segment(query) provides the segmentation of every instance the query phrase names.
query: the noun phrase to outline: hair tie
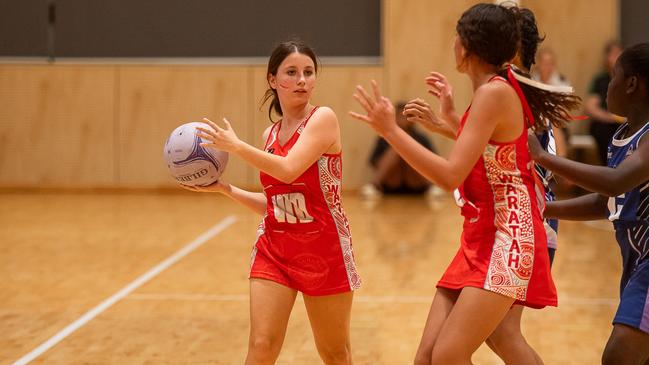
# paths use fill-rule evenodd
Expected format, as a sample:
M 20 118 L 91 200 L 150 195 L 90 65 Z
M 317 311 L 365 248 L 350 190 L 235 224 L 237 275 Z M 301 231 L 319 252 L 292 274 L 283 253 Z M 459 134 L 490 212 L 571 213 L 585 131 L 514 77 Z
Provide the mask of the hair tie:
M 513 76 L 516 80 L 520 82 L 536 88 L 550 92 L 557 93 L 567 93 L 572 94 L 574 91 L 573 87 L 569 86 L 561 85 L 549 85 L 529 78 L 522 75 L 518 73 L 513 70 L 512 72 Z M 510 65 L 510 71 L 516 66 Z

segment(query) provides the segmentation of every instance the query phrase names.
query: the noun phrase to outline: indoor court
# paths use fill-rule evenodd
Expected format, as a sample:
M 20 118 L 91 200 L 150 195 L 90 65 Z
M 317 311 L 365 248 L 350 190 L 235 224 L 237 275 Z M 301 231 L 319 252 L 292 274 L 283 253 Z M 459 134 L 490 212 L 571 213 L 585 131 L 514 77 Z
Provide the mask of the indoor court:
M 0 213 L 2 248 L 2 328 L 0 363 L 10 363 L 35 350 L 39 345 L 218 224 L 226 222 L 225 229 L 211 235 L 201 246 L 127 295 L 34 360 L 33 364 L 238 364 L 244 361 L 248 334 L 248 272 L 250 252 L 260 217 L 222 197 L 188 193 L 40 193 L 3 193 Z M 351 327 L 353 357 L 356 364 L 409 364 L 414 356 L 434 291 L 435 283 L 456 251 L 461 221 L 450 196 L 432 200 L 388 197 L 380 201 L 364 201 L 349 193 L 343 198 L 351 224 L 358 268 L 365 282 L 354 298 Z M 522 331 L 547 364 L 591 364 L 598 363 L 618 301 L 619 250 L 608 223 L 561 222 L 561 243 L 552 272 L 559 292 L 559 307 L 525 311 Z M 302 300 L 297 299 L 278 364 L 315 364 L 319 362 Z M 502 364 L 485 346 L 474 357 L 475 364 Z
M 451 194 L 363 196 L 372 173 L 368 158 L 377 138 L 371 128 L 349 116 L 348 111 L 362 112 L 352 95 L 359 84 L 367 88 L 374 79 L 394 103 L 422 97 L 438 110 L 437 98 L 427 93 L 424 79 L 432 69 L 444 73 L 453 87 L 455 105 L 460 115 L 470 103 L 473 90 L 466 76 L 457 72 L 454 54 L 455 25 L 462 12 L 479 1 L 403 0 L 251 1 L 164 1 L 0 0 L 0 365 L 47 364 L 243 364 L 249 347 L 251 254 L 262 217 L 223 195 L 183 191 L 172 177 L 162 155 L 167 137 L 180 124 L 208 117 L 216 122 L 227 116 L 240 140 L 264 148 L 263 132 L 270 126 L 268 104 L 260 106 L 268 87 L 266 63 L 275 44 L 295 35 L 314 46 L 320 61 L 312 104 L 330 107 L 337 115 L 342 143 L 342 198 L 352 234 L 353 253 L 363 284 L 354 294 L 351 318 L 351 353 L 355 365 L 412 365 L 435 291 L 435 286 L 459 248 L 463 219 Z M 559 307 L 523 311 L 522 333 L 546 364 L 599 365 L 619 302 L 622 260 L 611 222 L 603 220 L 594 222 L 561 221 L 552 275 L 557 288 Z M 557 56 L 557 65 L 582 99 L 588 95 L 591 79 L 602 67 L 602 48 L 608 40 L 619 39 L 625 44 L 646 40 L 647 3 L 641 0 L 521 0 L 515 2 L 534 11 L 544 42 Z M 297 296 L 277 365 L 322 364 L 301 293 Z M 578 120 L 569 126 L 568 157 L 592 163 L 596 159 L 595 142 L 588 133 L 588 121 Z M 258 170 L 231 153 L 223 180 L 253 192 L 262 192 Z M 471 359 L 476 364 L 505 364 L 484 343 Z M 452 140 L 427 132 L 440 156 L 449 156 Z M 560 199 L 575 196 L 578 188 L 560 185 Z

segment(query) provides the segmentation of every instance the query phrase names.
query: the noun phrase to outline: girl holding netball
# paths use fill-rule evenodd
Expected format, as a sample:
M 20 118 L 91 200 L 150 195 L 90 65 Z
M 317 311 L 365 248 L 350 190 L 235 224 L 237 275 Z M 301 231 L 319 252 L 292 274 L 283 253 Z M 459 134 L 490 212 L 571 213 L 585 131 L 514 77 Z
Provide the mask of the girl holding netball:
M 533 166 L 527 147 L 527 127 L 545 128 L 543 120 L 565 120 L 567 115 L 550 108 L 549 102 L 559 106 L 567 104 L 561 95 L 541 92 L 528 85 L 521 86 L 517 79 L 524 79 L 510 68 L 503 69 L 504 64 L 513 58 L 517 52 L 520 36 L 516 14 L 508 8 L 493 4 L 477 4 L 466 11 L 457 22 L 457 35 L 454 48 L 457 68 L 471 79 L 474 91 L 472 103 L 460 121 L 456 141 L 447 160 L 425 149 L 396 126 L 393 104 L 382 95 L 377 84 L 373 82 L 373 96 L 359 86 L 354 96 L 368 114 L 350 113 L 353 117 L 366 122 L 392 146 L 415 169 L 434 183 L 447 190 L 457 189 L 456 197 L 465 218 L 459 251 L 439 282 L 415 360 L 415 364 L 471 364 L 471 354 L 491 335 L 514 303 L 537 308 L 556 304 L 556 291 L 551 277 L 546 235 L 537 202 Z M 538 101 L 528 105 L 527 96 Z
M 310 98 L 315 87 L 318 64 L 314 51 L 300 41 L 283 42 L 273 51 L 268 64 L 267 79 L 269 87 L 264 101 L 271 99 L 269 118 L 273 111 L 282 117 L 264 131 L 264 149 L 255 148 L 239 139 L 228 121 L 224 119 L 224 128 L 206 119 L 215 131 L 202 129 L 201 137 L 208 140 L 203 147 L 223 150 L 236 155 L 260 170 L 260 179 L 264 189 L 263 193 L 248 192 L 223 182 L 204 188 L 190 188 L 190 190 L 221 192 L 264 216 L 252 254 L 250 274 L 250 300 L 251 324 L 248 355 L 245 364 L 272 364 L 277 359 L 283 342 L 289 317 L 298 292 L 302 293 L 319 354 L 326 364 L 352 364 L 349 333 L 352 292 L 360 286 L 360 278 L 355 268 L 349 225 L 341 202 L 341 139 L 337 117 L 330 108 L 311 105 Z
M 638 365 L 649 364 L 649 136 L 649 57 L 649 43 L 641 43 L 624 50 L 614 66 L 606 97 L 609 112 L 626 118 L 626 122 L 619 127 L 609 144 L 607 166 L 596 166 L 580 163 L 548 154 L 535 140 L 530 139 L 530 150 L 536 162 L 594 193 L 568 200 L 548 203 L 545 216 L 574 220 L 588 220 L 608 218 L 613 224 L 622 255 L 623 269 L 620 286 L 620 302 L 613 323 L 613 329 L 603 354 L 602 364 Z

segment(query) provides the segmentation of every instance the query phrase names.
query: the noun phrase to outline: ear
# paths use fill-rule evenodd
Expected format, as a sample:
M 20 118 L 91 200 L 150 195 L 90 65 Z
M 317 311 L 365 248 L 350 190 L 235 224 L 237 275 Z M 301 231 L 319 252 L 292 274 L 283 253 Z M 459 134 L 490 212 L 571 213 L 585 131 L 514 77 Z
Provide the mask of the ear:
M 267 80 L 269 85 L 271 89 L 276 90 L 277 88 L 277 84 L 276 77 L 270 73 L 267 76 Z
M 626 85 L 626 91 L 625 89 L 626 94 L 632 94 L 637 90 L 638 86 L 638 80 L 637 76 L 632 76 L 628 78 L 627 78 L 625 83 Z

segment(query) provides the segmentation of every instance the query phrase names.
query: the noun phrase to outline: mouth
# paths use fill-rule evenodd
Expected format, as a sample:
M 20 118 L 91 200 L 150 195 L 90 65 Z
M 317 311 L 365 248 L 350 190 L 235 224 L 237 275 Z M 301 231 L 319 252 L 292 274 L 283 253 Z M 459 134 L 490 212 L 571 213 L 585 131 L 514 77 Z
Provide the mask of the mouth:
M 303 89 L 297 89 L 299 90 L 295 90 L 294 93 L 305 93 L 303 94 L 307 93 L 307 91 Z

